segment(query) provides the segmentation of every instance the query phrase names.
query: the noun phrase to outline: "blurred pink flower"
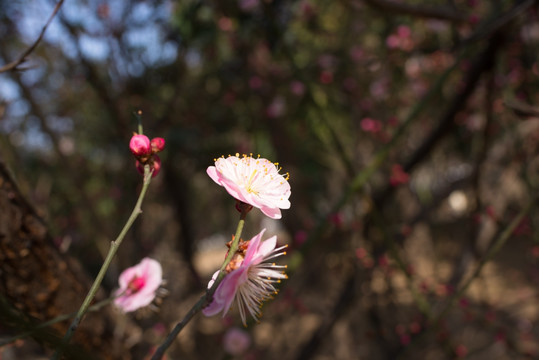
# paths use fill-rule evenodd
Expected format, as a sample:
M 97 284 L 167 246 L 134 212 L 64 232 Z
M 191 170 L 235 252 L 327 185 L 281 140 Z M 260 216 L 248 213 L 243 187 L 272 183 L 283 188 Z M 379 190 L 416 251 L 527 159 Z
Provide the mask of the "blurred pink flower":
M 297 96 L 302 96 L 305 92 L 305 86 L 302 82 L 295 80 L 291 82 L 290 87 L 292 93 Z
M 246 243 L 247 249 L 241 250 L 245 246 L 241 246 L 226 270 L 228 273 L 218 287 L 214 295 L 213 302 L 203 310 L 204 315 L 212 316 L 222 311 L 224 317 L 231 307 L 232 302 L 236 299 L 242 321 L 245 326 L 247 313 L 256 320 L 261 315 L 260 308 L 263 301 L 270 299 L 278 292 L 273 283 L 278 283 L 287 277 L 283 270 L 286 265 L 277 265 L 273 262 L 269 263 L 267 261 L 286 254 L 283 250 L 286 246 L 276 248 L 277 242 L 276 235 L 264 241 L 260 241 L 266 229 L 263 230 Z M 212 286 L 219 273 L 217 270 L 208 284 L 208 289 Z
M 400 40 L 396 35 L 392 34 L 386 38 L 386 44 L 388 48 L 393 49 L 398 48 L 400 44 Z
M 260 5 L 260 1 L 258 0 L 239 0 L 239 6 L 242 11 L 247 12 L 251 12 L 257 10 Z
M 319 76 L 319 81 L 323 84 L 329 84 L 333 82 L 333 73 L 329 71 L 322 71 Z
M 242 158 L 238 153 L 234 156 L 222 157 L 215 160 L 215 166 L 211 166 L 207 168 L 207 174 L 219 185 L 224 187 L 228 193 L 238 200 L 258 208 L 267 216 L 274 219 L 282 218 L 280 209 L 286 209 L 290 208 L 290 201 L 288 200 L 291 193 L 290 186 L 288 182 L 288 174 L 285 176 L 279 173 L 278 163 L 275 164 L 264 158 L 255 158 L 243 154 Z
M 280 96 L 276 96 L 273 100 L 269 106 L 267 107 L 266 112 L 267 116 L 271 118 L 275 118 L 279 117 L 283 115 L 286 109 L 286 103 L 284 98 Z
M 241 329 L 237 328 L 230 328 L 225 334 L 223 340 L 223 346 L 225 351 L 230 354 L 236 356 L 242 355 L 248 349 L 251 344 L 251 338 L 249 334 L 245 331 Z
M 298 230 L 295 234 L 294 238 L 294 242 L 297 246 L 301 246 L 306 241 L 308 237 L 308 233 L 304 230 Z
M 160 263 L 150 258 L 144 258 L 140 263 L 123 271 L 120 275 L 119 280 L 120 288 L 115 292 L 115 296 L 119 296 L 114 301 L 115 305 L 125 312 L 131 312 L 148 305 L 154 300 L 156 293 L 162 282 L 162 269 Z
M 395 164 L 392 166 L 390 179 L 389 181 L 391 186 L 397 186 L 401 184 L 406 184 L 409 180 L 409 174 L 408 174 L 403 170 L 402 166 L 398 164 Z
M 399 38 L 406 38 L 410 37 L 411 33 L 411 31 L 409 27 L 405 25 L 399 25 L 397 29 L 397 34 Z
M 151 151 L 150 141 L 148 137 L 144 135 L 140 135 L 137 134 L 133 135 L 130 141 L 129 147 L 132 153 L 137 157 L 150 155 Z
M 382 128 L 380 121 L 370 118 L 366 117 L 361 120 L 360 125 L 362 129 L 363 130 L 367 132 L 376 133 L 378 133 Z

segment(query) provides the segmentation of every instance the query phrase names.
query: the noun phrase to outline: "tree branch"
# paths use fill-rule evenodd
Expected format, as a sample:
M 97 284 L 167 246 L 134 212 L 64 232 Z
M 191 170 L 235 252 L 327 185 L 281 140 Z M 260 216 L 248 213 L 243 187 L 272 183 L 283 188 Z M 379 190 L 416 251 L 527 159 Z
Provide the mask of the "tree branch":
M 454 22 L 464 22 L 468 20 L 467 16 L 457 12 L 453 9 L 448 7 L 415 5 L 388 0 L 362 0 L 367 4 L 380 10 L 386 12 L 429 18 Z M 356 1 L 352 1 L 351 4 L 357 7 L 360 4 Z
M 46 30 L 59 10 L 64 1 L 65 0 L 60 0 L 56 5 L 52 13 L 47 22 L 42 29 L 40 35 L 36 40 L 24 53 L 19 56 L 19 58 L 1 67 L 0 68 L 0 73 L 10 71 L 20 70 L 19 65 L 23 63 L 26 59 L 35 49 L 38 45 L 42 39 L 44 35 Z

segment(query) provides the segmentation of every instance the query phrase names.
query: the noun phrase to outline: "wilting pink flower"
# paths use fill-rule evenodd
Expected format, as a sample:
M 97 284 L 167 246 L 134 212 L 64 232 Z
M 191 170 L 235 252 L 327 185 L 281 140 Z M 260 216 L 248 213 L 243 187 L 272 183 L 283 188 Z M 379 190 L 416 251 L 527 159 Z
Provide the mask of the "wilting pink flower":
M 249 347 L 251 343 L 251 338 L 249 334 L 245 331 L 241 329 L 237 328 L 230 328 L 225 334 L 223 340 L 223 346 L 225 351 L 230 354 L 236 356 L 242 355 Z
M 283 250 L 286 246 L 276 248 L 277 242 L 276 235 L 264 241 L 260 241 L 266 229 L 263 229 L 260 233 L 247 242 L 239 245 L 247 245 L 247 250 L 240 250 L 246 246 L 241 246 L 226 270 L 228 273 L 215 291 L 213 302 L 202 311 L 207 316 L 211 316 L 223 311 L 223 316 L 231 309 L 232 302 L 236 299 L 242 321 L 246 326 L 246 314 L 250 315 L 256 320 L 261 314 L 260 309 L 262 302 L 273 297 L 277 290 L 274 285 L 287 277 L 282 270 L 285 266 L 266 261 L 286 254 Z M 219 273 L 217 270 L 208 284 L 208 289 L 212 286 Z
M 271 218 L 276 219 L 282 218 L 280 209 L 286 209 L 290 208 L 290 201 L 288 200 L 291 192 L 287 173 L 285 177 L 279 173 L 278 163 L 273 163 L 266 159 L 262 158 L 254 158 L 251 156 L 235 154 L 226 158 L 222 157 L 215 160 L 215 166 L 211 166 L 207 168 L 207 174 L 218 184 L 224 187 L 228 193 L 238 200 L 258 208 L 266 215 Z
M 125 312 L 131 312 L 148 305 L 154 300 L 156 293 L 162 282 L 162 269 L 160 263 L 150 258 L 144 258 L 140 263 L 123 271 L 120 275 L 119 280 L 120 287 L 115 293 L 117 297 L 114 301 L 115 305 Z
M 151 149 L 153 154 L 160 152 L 164 149 L 165 144 L 165 140 L 164 139 L 160 137 L 156 137 L 151 140 Z
M 137 157 L 150 155 L 151 151 L 151 147 L 149 138 L 147 137 L 148 136 L 135 134 L 136 135 L 133 135 L 130 141 L 129 147 L 132 153 Z

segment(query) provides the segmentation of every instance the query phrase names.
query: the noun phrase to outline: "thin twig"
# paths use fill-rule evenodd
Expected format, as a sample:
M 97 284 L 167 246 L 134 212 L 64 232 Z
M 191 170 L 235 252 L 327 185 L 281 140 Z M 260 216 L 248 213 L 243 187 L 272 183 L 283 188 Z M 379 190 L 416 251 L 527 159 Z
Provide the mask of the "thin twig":
M 144 174 L 144 183 L 135 206 L 129 218 L 117 238 L 111 242 L 109 251 L 105 260 L 92 286 L 75 317 L 63 338 L 61 346 L 56 351 L 51 358 L 52 360 L 56 360 L 60 359 L 65 347 L 70 341 L 88 309 L 99 288 L 104 277 L 119 247 L 125 236 L 140 213 L 142 214 L 141 205 L 151 180 L 153 171 L 149 169 L 151 168 L 146 164 Z
M 0 68 L 0 73 L 15 70 L 19 70 L 18 66 L 25 61 L 27 57 L 31 54 L 38 45 L 42 39 L 44 35 L 46 30 L 59 10 L 64 1 L 65 0 L 60 0 L 56 5 L 52 13 L 47 22 L 42 29 L 40 35 L 32 45 L 17 59 L 5 65 Z
M 500 250 L 511 236 L 524 217 L 531 209 L 537 200 L 537 196 L 532 196 L 523 209 L 515 217 L 509 225 L 497 238 L 480 261 L 477 267 L 467 280 L 450 298 L 446 306 L 434 319 L 433 324 L 437 325 L 453 307 L 459 298 L 461 298 L 471 284 L 480 274 L 485 264 L 489 262 Z
M 169 334 L 163 343 L 158 348 L 150 360 L 160 360 L 164 356 L 165 352 L 171 345 L 178 335 L 197 313 L 213 301 L 213 296 L 217 288 L 224 278 L 226 274 L 225 269 L 232 259 L 238 248 L 239 241 L 243 230 L 246 216 L 250 209 L 246 204 L 241 204 L 241 211 L 240 220 L 237 227 L 235 235 L 227 255 L 221 267 L 218 275 L 211 287 L 206 292 L 188 312 L 184 317 L 174 328 Z
M 429 18 L 454 22 L 458 23 L 467 21 L 469 19 L 464 15 L 456 11 L 450 7 L 436 6 L 414 5 L 403 2 L 384 0 L 362 0 L 369 5 L 385 12 L 389 12 L 397 14 L 404 14 L 413 16 Z M 359 6 L 358 1 L 350 1 L 355 7 Z
M 0 342 L 0 347 L 4 346 L 11 343 L 15 341 L 32 335 L 38 330 L 74 317 L 78 313 L 74 312 L 69 314 L 65 314 L 55 317 L 55 318 L 39 324 L 34 327 L 30 330 L 1 341 Z M 91 312 L 96 311 L 100 309 L 104 306 L 108 304 L 116 298 L 112 297 L 101 301 L 89 307 L 88 311 Z
M 502 14 L 497 14 L 492 21 L 489 22 L 482 27 L 460 43 L 458 45 L 459 47 L 464 46 L 476 41 L 490 36 L 502 28 L 534 4 L 537 0 L 525 0 L 520 2 L 517 1 L 516 3 L 511 9 L 506 12 Z

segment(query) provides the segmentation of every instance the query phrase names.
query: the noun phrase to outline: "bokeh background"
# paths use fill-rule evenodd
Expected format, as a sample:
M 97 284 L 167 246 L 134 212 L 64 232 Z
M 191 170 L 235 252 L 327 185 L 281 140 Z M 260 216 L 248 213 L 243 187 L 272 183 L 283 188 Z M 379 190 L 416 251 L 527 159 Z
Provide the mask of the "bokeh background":
M 224 344 L 227 331 L 242 325 L 235 308 L 225 318 L 196 316 L 169 350 L 168 359 L 530 359 L 539 357 L 539 243 L 537 201 L 539 181 L 539 29 L 537 1 L 413 0 L 270 0 L 96 1 L 70 0 L 63 3 L 39 44 L 19 67 L 0 73 L 0 161 L 21 194 L 47 229 L 47 245 L 59 260 L 45 265 L 69 264 L 81 299 L 135 203 L 142 182 L 127 145 L 138 124 L 133 114 L 141 109 L 144 133 L 165 138 L 161 173 L 152 181 L 141 215 L 126 238 L 102 286 L 101 299 L 115 290 L 119 273 L 148 255 L 163 264 L 167 295 L 150 308 L 126 315 L 110 307 L 88 315 L 86 321 L 102 319 L 108 326 L 89 326 L 90 339 L 78 339 L 93 358 L 145 359 L 202 294 L 212 273 L 218 268 L 239 217 L 232 198 L 205 174 L 215 157 L 237 153 L 258 154 L 280 164 L 290 175 L 292 206 L 279 221 L 268 220 L 255 210 L 249 214 L 244 236 L 249 238 L 265 227 L 289 248 L 287 259 L 289 277 L 274 300 L 265 305 L 262 320 L 244 329 L 250 344 L 237 354 Z M 14 61 L 36 40 L 57 3 L 46 0 L 0 1 L 0 65 Z M 55 308 L 35 295 L 31 287 L 14 293 L 8 285 L 11 275 L 21 271 L 4 250 L 0 286 L 3 309 L 13 307 L 36 324 L 77 309 L 77 301 Z M 1 359 L 42 359 L 51 354 L 52 343 L 34 335 L 0 346 Z M 6 340 L 26 329 L 18 321 L 0 323 L 0 338 Z M 61 291 L 58 284 L 47 293 L 56 299 L 67 298 L 72 285 Z M 21 284 L 44 270 L 30 267 Z M 48 330 L 61 334 L 66 322 Z M 34 254 L 31 240 L 26 249 Z

